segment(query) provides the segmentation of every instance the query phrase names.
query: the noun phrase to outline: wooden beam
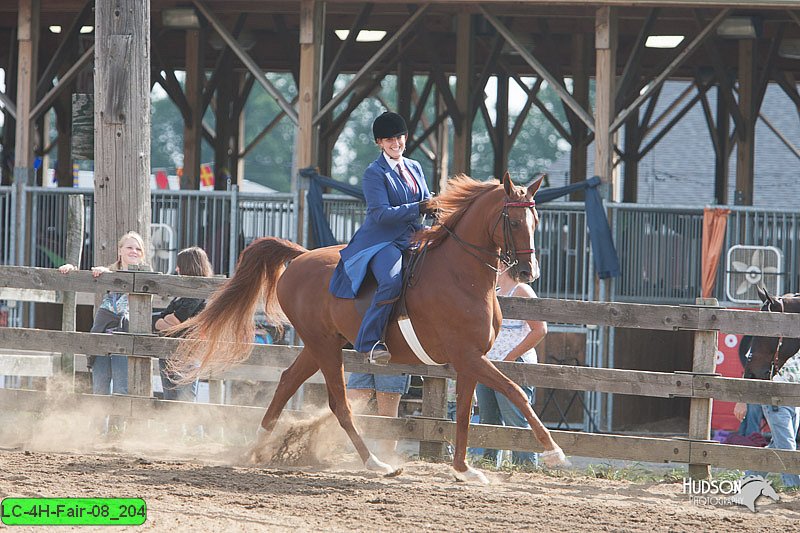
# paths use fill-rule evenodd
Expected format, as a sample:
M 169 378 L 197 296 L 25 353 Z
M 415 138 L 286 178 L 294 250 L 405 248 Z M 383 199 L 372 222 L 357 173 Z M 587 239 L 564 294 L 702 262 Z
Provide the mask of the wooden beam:
M 184 139 L 183 146 L 184 150 L 183 172 L 180 178 L 180 186 L 182 190 L 198 190 L 200 185 L 201 146 L 203 127 L 203 84 L 205 80 L 205 73 L 203 68 L 204 58 L 204 48 L 201 41 L 199 29 L 186 29 L 185 34 L 185 53 L 186 57 L 185 86 L 185 97 L 189 110 L 189 120 L 184 123 Z
M 222 78 L 222 72 L 227 70 L 229 64 L 233 59 L 233 51 L 226 45 L 218 56 L 210 77 L 205 83 L 203 89 L 203 95 L 200 116 L 204 116 L 208 107 L 211 103 L 218 86 Z M 238 39 L 243 28 L 247 17 L 247 13 L 240 13 L 235 23 L 231 34 Z
M 359 33 L 365 26 L 374 6 L 370 1 L 362 5 L 351 25 L 346 38 L 339 47 L 327 68 L 321 82 L 321 86 L 327 86 L 332 84 L 338 76 L 340 72 L 341 66 L 348 53 L 355 45 Z
M 361 81 L 363 77 L 371 74 L 375 67 L 407 34 L 413 38 L 411 31 L 421 20 L 424 14 L 428 11 L 430 4 L 425 4 L 420 6 L 411 16 L 407 18 L 403 24 L 379 49 L 364 65 L 345 86 L 328 102 L 321 108 L 314 118 L 314 125 L 324 116 L 338 106 L 341 102 Z
M 669 78 L 678 67 L 695 52 L 698 47 L 714 32 L 719 24 L 726 18 L 731 10 L 726 8 L 721 10 L 703 30 L 689 43 L 678 52 L 676 56 L 664 70 L 649 83 L 647 87 L 634 102 L 618 113 L 614 121 L 611 125 L 611 129 L 615 130 L 620 127 L 627 116 L 632 110 L 637 108 L 648 98 L 650 94 L 668 78 Z
M 15 167 L 26 172 L 32 172 L 33 162 L 33 134 L 31 110 L 35 101 L 35 91 L 37 80 L 37 63 L 39 34 L 40 0 L 19 0 L 18 23 L 18 57 L 17 80 L 15 162 Z
M 275 128 L 286 115 L 281 110 L 247 145 L 243 149 L 239 154 L 239 158 L 244 158 L 267 134 Z M 293 106 L 297 103 L 298 99 L 296 96 L 292 101 Z
M 63 67 L 64 63 L 71 62 L 76 54 L 78 47 L 78 41 L 81 27 L 87 23 L 92 12 L 94 4 L 94 0 L 87 0 L 81 10 L 73 19 L 68 30 L 62 34 L 62 40 L 54 53 L 52 54 L 49 62 L 43 71 L 37 84 L 37 98 L 41 98 L 53 85 L 52 81 Z
M 595 39 L 596 56 L 595 113 L 594 123 L 595 143 L 595 175 L 600 177 L 603 183 L 611 185 L 608 195 L 608 199 L 615 201 L 619 200 L 614 195 L 612 159 L 613 147 L 613 140 L 611 135 L 613 127 L 612 122 L 614 116 L 617 38 L 617 15 L 613 8 L 607 7 L 601 7 L 596 10 L 595 28 L 596 32 Z
M 455 98 L 461 120 L 456 127 L 454 122 L 453 143 L 453 156 L 451 164 L 452 172 L 456 174 L 464 173 L 468 176 L 471 172 L 472 126 L 474 113 L 473 105 L 484 100 L 480 98 L 472 99 L 473 85 L 473 79 L 472 75 L 474 58 L 473 31 L 474 31 L 471 14 L 463 11 L 456 14 L 456 55 L 455 59 L 456 77 L 456 93 Z M 447 176 L 441 176 L 438 187 L 441 192 L 447 189 Z M 476 85 L 473 90 L 479 90 Z
M 276 102 L 292 121 L 296 124 L 298 123 L 297 113 L 282 94 L 266 77 L 252 58 L 241 46 L 236 39 L 213 13 L 208 8 L 202 0 L 192 0 L 197 8 L 204 16 L 227 45 L 245 66 L 253 75 L 258 82 Z
M 738 76 L 739 111 L 742 117 L 742 123 L 737 125 L 737 130 L 739 134 L 736 153 L 736 187 L 734 201 L 734 205 L 753 205 L 755 150 L 755 125 L 757 116 L 755 105 L 756 90 L 755 81 L 756 43 L 755 39 L 739 39 L 739 53 Z
M 657 19 L 660 13 L 660 8 L 650 9 L 633 46 L 633 50 L 629 56 L 623 69 L 623 73 L 618 82 L 616 92 L 615 107 L 620 110 L 625 104 L 628 98 L 632 88 L 634 88 L 639 77 L 641 68 L 641 59 L 646 49 L 646 42 L 651 33 Z
M 525 62 L 530 66 L 549 83 L 551 87 L 558 95 L 565 104 L 570 107 L 581 120 L 591 129 L 595 130 L 595 119 L 581 106 L 575 100 L 564 87 L 562 83 L 547 70 L 542 63 L 537 60 L 525 46 L 521 44 L 513 32 L 483 6 L 479 4 L 479 8 L 483 15 L 505 39 L 505 40 L 515 48 Z
M 59 80 L 57 84 L 42 98 L 30 112 L 30 120 L 37 120 L 46 111 L 50 108 L 56 99 L 65 89 L 70 87 L 71 83 L 94 58 L 95 45 L 93 43 L 67 71 Z

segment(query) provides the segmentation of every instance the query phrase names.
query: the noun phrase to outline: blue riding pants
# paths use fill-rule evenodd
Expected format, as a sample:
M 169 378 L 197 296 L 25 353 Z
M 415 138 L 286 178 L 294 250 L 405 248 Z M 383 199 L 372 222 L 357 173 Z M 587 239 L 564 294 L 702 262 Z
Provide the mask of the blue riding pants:
M 376 343 L 383 340 L 383 336 L 392 308 L 392 303 L 382 305 L 378 303 L 397 298 L 400 294 L 402 287 L 402 252 L 396 245 L 390 244 L 381 249 L 369 262 L 369 268 L 377 282 L 377 290 L 371 303 L 365 314 L 354 345 L 355 350 L 362 352 L 370 352 Z

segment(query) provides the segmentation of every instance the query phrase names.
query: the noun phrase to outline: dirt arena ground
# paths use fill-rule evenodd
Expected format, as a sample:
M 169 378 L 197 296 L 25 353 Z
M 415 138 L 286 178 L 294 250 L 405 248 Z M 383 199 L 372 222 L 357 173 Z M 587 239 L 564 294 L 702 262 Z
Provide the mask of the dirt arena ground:
M 95 430 L 59 418 L 40 419 L 22 432 L 19 424 L 0 426 L 0 497 L 142 497 L 147 502 L 148 516 L 144 526 L 106 528 L 112 531 L 230 532 L 249 531 L 643 531 L 792 531 L 800 521 L 800 496 L 783 493 L 778 503 L 761 496 L 755 514 L 741 506 L 698 505 L 681 492 L 681 480 L 636 482 L 590 477 L 586 467 L 557 472 L 486 471 L 490 485 L 474 485 L 456 481 L 448 465 L 415 460 L 395 461 L 404 471 L 392 478 L 365 471 L 354 454 L 340 438 L 342 431 L 328 422 L 317 426 L 297 452 L 297 440 L 289 447 L 285 434 L 276 440 L 284 455 L 276 454 L 271 464 L 255 467 L 245 461 L 247 446 L 177 435 L 175 429 L 159 432 L 151 428 L 134 440 L 130 427 L 124 434 L 99 436 Z M 64 531 L 101 529 L 93 527 L 12 527 L 9 531 Z M 303 466 L 295 466 L 302 455 L 312 458 Z

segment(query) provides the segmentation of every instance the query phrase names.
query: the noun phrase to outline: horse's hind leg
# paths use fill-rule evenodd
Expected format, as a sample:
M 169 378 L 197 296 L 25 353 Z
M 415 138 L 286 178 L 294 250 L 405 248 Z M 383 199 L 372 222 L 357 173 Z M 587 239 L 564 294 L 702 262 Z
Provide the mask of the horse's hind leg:
M 346 388 L 344 378 L 344 371 L 340 348 L 337 354 L 332 353 L 317 359 L 325 379 L 328 392 L 329 406 L 341 426 L 345 431 L 367 469 L 385 473 L 391 473 L 395 470 L 389 465 L 378 460 L 368 449 L 365 443 L 355 427 L 351 408 L 346 396 Z
M 305 347 L 293 363 L 282 373 L 272 399 L 262 420 L 258 431 L 257 440 L 251 451 L 251 461 L 258 463 L 266 459 L 262 455 L 266 441 L 274 428 L 281 413 L 286 404 L 302 384 L 318 370 L 319 366 L 310 352 Z
M 477 358 L 462 360 L 456 369 L 460 376 L 464 374 L 474 377 L 480 382 L 507 397 L 521 412 L 528 422 L 536 438 L 543 446 L 545 450 L 541 457 L 546 466 L 557 466 L 567 464 L 562 450 L 554 441 L 549 431 L 542 423 L 531 407 L 527 397 L 519 387 L 496 368 L 489 360 L 483 357 Z

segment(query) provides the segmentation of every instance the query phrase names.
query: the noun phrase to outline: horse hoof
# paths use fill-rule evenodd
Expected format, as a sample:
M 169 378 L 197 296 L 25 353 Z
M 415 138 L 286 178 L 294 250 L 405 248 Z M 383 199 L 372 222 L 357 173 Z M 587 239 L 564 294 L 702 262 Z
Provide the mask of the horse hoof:
M 566 467 L 570 467 L 571 464 L 560 447 L 540 453 L 539 457 L 546 466 L 550 468 Z
M 466 472 L 459 472 L 454 470 L 456 479 L 463 482 L 476 482 L 481 484 L 488 485 L 489 481 L 487 477 L 480 471 L 468 466 Z
M 365 463 L 365 467 L 370 471 L 382 473 L 386 475 L 394 473 L 395 469 L 390 465 L 379 460 L 372 454 L 370 454 L 369 457 Z

